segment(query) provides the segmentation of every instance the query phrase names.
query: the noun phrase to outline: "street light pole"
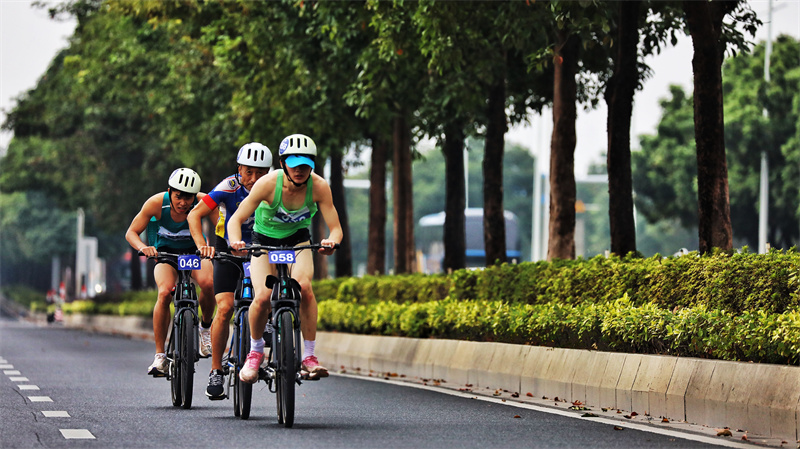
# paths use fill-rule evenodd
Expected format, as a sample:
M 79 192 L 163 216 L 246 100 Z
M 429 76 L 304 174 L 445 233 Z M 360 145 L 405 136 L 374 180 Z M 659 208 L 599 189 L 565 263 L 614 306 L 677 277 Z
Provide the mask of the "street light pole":
M 759 244 L 758 249 L 759 253 L 763 254 L 767 252 L 768 207 L 769 199 L 769 184 L 768 175 L 769 171 L 767 155 L 766 151 L 761 151 L 760 187 L 759 214 Z M 769 0 L 767 27 L 767 37 L 765 53 L 764 78 L 767 88 L 770 81 L 770 57 L 772 49 L 772 44 L 771 40 L 772 32 L 772 0 Z M 763 113 L 764 117 L 768 119 L 768 111 L 765 106 Z M 769 130 L 769 125 L 766 129 Z

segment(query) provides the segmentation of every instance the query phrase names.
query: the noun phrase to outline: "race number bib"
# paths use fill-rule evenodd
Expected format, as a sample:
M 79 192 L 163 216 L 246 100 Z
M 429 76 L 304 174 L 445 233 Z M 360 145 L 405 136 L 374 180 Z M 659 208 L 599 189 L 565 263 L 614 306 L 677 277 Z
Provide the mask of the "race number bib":
M 250 277 L 250 262 L 244 262 L 243 264 L 244 276 L 246 277 Z
M 269 262 L 273 264 L 284 264 L 295 263 L 295 252 L 292 250 L 282 250 L 280 251 L 270 251 L 268 257 Z
M 178 265 L 179 269 L 184 271 L 191 270 L 197 270 L 201 269 L 201 260 L 199 256 L 193 255 L 179 255 L 178 258 Z

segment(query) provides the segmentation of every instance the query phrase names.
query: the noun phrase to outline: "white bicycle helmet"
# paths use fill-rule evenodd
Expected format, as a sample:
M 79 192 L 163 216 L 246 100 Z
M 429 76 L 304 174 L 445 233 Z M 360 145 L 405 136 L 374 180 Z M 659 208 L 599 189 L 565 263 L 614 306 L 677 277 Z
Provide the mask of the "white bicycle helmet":
M 178 168 L 170 175 L 168 183 L 169 187 L 184 192 L 192 194 L 197 194 L 200 190 L 201 184 L 201 180 L 198 174 L 194 170 L 187 168 Z
M 286 166 L 294 168 L 300 165 L 309 165 L 313 170 L 315 167 L 315 158 L 317 154 L 317 149 L 315 144 L 310 137 L 300 134 L 293 134 L 283 139 L 280 146 L 279 154 Z
M 272 166 L 272 154 L 268 147 L 257 142 L 252 142 L 242 146 L 239 150 L 237 157 L 237 164 L 253 167 L 264 168 L 268 168 Z

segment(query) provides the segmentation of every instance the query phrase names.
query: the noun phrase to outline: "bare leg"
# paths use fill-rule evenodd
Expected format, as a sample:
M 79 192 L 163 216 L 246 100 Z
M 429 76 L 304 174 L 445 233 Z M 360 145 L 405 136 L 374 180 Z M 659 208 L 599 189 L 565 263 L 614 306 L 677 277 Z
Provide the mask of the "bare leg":
M 171 317 L 170 306 L 172 298 L 172 290 L 177 280 L 177 274 L 173 268 L 167 264 L 162 263 L 156 265 L 154 269 L 154 276 L 158 290 L 158 298 L 154 308 L 153 317 L 153 324 L 156 349 L 156 353 L 164 353 Z
M 226 347 L 229 336 L 229 324 L 233 312 L 234 292 L 225 292 L 216 295 L 217 311 L 211 328 L 212 348 L 212 359 L 211 370 L 222 369 L 222 360 Z

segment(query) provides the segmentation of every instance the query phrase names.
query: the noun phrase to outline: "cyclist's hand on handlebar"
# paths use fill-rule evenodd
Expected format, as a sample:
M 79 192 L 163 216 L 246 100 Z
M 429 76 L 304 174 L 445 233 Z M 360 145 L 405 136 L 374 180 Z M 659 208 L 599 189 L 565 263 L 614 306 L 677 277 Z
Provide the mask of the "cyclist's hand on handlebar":
M 206 258 L 213 258 L 215 254 L 215 248 L 212 246 L 202 246 L 198 248 L 201 257 Z
M 147 257 L 155 257 L 159 254 L 158 253 L 155 247 L 151 246 L 147 246 L 140 249 L 139 253 Z
M 240 240 L 240 241 L 231 242 L 229 246 L 230 246 L 231 249 L 235 250 L 239 250 L 243 248 L 246 244 L 245 242 Z
M 335 252 L 335 248 L 337 244 L 335 241 L 328 239 L 322 239 L 319 244 L 324 246 L 317 251 L 323 255 L 330 255 Z

